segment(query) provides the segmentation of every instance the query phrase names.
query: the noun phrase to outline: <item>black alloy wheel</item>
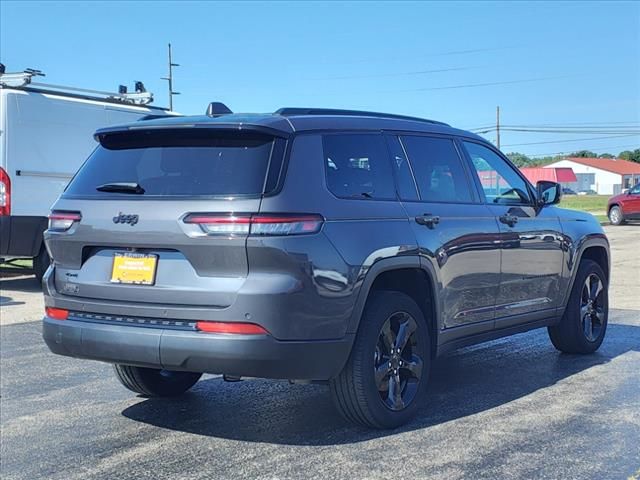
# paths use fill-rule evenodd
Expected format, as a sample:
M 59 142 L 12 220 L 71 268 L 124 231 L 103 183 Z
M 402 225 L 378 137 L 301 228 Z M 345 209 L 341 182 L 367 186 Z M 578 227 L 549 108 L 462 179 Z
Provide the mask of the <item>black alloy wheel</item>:
M 422 376 L 424 352 L 420 351 L 416 336 L 417 324 L 414 318 L 408 312 L 396 312 L 386 320 L 380 332 L 374 356 L 374 368 L 376 385 L 381 399 L 387 408 L 395 411 L 405 409 L 414 399 Z
M 604 325 L 604 307 L 602 300 L 604 289 L 603 283 L 596 273 L 591 273 L 586 279 L 583 286 L 581 294 L 580 315 L 582 327 L 586 339 L 591 342 L 595 342 L 599 337 Z

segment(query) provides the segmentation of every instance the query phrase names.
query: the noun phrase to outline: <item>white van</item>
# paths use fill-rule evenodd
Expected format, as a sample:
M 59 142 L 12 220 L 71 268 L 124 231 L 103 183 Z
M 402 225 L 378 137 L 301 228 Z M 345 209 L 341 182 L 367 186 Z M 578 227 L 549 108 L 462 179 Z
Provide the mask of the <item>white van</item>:
M 0 263 L 17 258 L 33 258 L 33 271 L 40 280 L 48 266 L 49 257 L 42 240 L 42 235 L 47 226 L 50 207 L 96 145 L 93 135 L 97 128 L 136 121 L 147 116 L 163 116 L 172 114 L 165 109 L 135 104 L 151 101 L 153 95 L 145 92 L 141 83 L 137 83 L 137 93 L 128 94 L 123 86 L 120 93 L 97 92 L 32 83 L 30 72 L 24 72 L 23 81 L 14 82 L 16 74 L 0 74 Z

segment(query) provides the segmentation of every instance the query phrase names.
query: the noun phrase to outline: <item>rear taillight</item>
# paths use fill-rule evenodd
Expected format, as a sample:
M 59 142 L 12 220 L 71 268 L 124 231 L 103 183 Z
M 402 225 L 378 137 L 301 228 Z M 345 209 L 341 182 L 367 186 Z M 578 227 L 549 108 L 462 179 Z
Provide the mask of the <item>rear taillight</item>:
M 10 215 L 11 211 L 11 182 L 9 177 L 7 173 L 4 169 L 0 167 L 0 216 L 6 216 Z
M 56 308 L 50 307 L 46 307 L 45 310 L 47 317 L 58 320 L 67 320 L 69 315 L 69 311 L 65 309 Z
M 319 232 L 322 227 L 324 220 L 322 216 L 313 214 L 222 214 L 194 213 L 186 216 L 183 221 L 187 224 L 197 224 L 205 234 L 229 236 L 238 235 L 277 236 L 311 234 Z
M 54 231 L 65 231 L 70 229 L 76 222 L 80 222 L 82 218 L 80 212 L 52 211 L 49 217 L 49 230 Z
M 208 333 L 231 334 L 258 335 L 264 335 L 269 333 L 264 328 L 256 324 L 251 323 L 231 322 L 198 321 L 200 322 L 196 322 L 196 330 Z

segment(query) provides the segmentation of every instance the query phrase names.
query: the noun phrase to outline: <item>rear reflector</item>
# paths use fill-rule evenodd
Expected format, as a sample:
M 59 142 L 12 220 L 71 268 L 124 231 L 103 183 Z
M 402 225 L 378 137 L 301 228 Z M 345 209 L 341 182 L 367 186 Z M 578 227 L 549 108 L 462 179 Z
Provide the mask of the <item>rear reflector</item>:
M 65 231 L 69 229 L 76 222 L 81 221 L 81 216 L 80 212 L 74 212 L 52 211 L 49 217 L 49 230 L 60 231 Z
M 186 215 L 183 221 L 187 224 L 198 224 L 203 232 L 209 235 L 241 235 L 276 236 L 310 234 L 319 232 L 324 221 L 323 216 L 312 214 L 220 214 L 199 213 Z
M 46 315 L 50 318 L 58 320 L 67 320 L 69 313 L 69 311 L 65 309 L 56 308 L 50 307 L 46 307 L 45 309 Z
M 196 323 L 196 329 L 200 331 L 210 333 L 254 335 L 269 334 L 266 330 L 257 324 L 249 323 L 200 321 Z

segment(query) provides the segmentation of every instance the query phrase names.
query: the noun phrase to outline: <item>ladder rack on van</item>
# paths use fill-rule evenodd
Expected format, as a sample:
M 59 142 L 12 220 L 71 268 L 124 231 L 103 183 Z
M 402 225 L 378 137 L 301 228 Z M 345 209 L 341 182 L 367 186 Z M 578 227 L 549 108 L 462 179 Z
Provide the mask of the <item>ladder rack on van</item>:
M 0 88 L 8 88 L 19 89 L 41 93 L 49 93 L 85 99 L 137 105 L 147 105 L 153 102 L 153 93 L 147 92 L 142 82 L 135 82 L 135 93 L 128 93 L 126 86 L 121 85 L 118 92 L 110 92 L 58 85 L 34 82 L 33 77 L 46 75 L 39 70 L 27 69 L 23 72 L 5 73 L 4 65 L 0 64 Z

